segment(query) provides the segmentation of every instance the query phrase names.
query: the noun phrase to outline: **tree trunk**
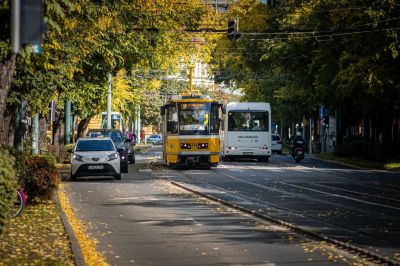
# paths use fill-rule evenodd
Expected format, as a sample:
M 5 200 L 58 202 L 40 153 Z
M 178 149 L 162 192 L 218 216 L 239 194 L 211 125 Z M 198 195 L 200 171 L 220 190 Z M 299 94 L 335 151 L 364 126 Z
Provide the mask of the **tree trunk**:
M 48 151 L 48 146 L 47 129 L 47 123 L 46 118 L 41 117 L 39 121 L 39 147 L 41 155 L 43 153 L 49 152 Z
M 10 54 L 4 61 L 0 63 L 0 145 L 11 145 L 14 143 L 10 141 L 9 134 L 11 117 L 6 117 L 6 108 L 7 100 L 11 86 L 13 74 L 14 74 L 16 66 L 16 54 Z
M 13 146 L 14 142 L 16 125 L 17 114 L 18 110 L 18 106 L 14 105 L 10 106 L 8 106 L 5 113 L 6 120 L 8 124 L 8 145 Z
M 64 115 L 63 113 L 59 113 L 56 117 L 56 119 L 53 124 L 52 133 L 52 144 L 55 145 L 63 145 L 64 143 L 64 137 L 63 126 L 62 126 L 64 122 Z
M 85 118 L 80 121 L 78 125 L 78 129 L 77 138 L 83 137 L 88 125 L 90 122 L 91 118 Z

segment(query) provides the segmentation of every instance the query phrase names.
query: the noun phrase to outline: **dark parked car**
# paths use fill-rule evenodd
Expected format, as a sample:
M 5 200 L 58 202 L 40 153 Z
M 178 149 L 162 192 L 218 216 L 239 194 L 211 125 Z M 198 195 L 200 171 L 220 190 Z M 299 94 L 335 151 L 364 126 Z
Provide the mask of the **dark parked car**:
M 100 137 L 110 137 L 113 141 L 119 153 L 121 162 L 121 172 L 126 173 L 128 173 L 128 164 L 129 162 L 133 164 L 135 161 L 134 151 L 132 147 L 129 139 L 126 140 L 121 131 L 117 129 L 93 129 L 89 130 L 87 135 L 93 138 Z

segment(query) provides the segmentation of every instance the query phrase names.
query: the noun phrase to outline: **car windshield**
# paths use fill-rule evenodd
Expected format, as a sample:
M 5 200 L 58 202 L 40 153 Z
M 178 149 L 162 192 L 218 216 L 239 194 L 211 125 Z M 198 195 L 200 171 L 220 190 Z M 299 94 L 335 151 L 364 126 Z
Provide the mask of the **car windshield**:
M 93 131 L 88 134 L 92 137 L 96 137 L 100 136 L 105 137 L 110 137 L 113 141 L 115 143 L 123 142 L 122 133 L 118 131 Z
M 181 103 L 178 105 L 179 109 L 179 129 L 181 135 L 202 134 L 207 134 L 209 131 L 208 124 L 209 126 L 209 117 L 211 105 L 210 103 Z
M 277 135 L 272 135 L 272 140 L 275 141 L 279 141 L 280 139 L 281 138 Z
M 84 140 L 78 141 L 76 149 L 76 151 L 112 151 L 114 150 L 114 146 L 112 142 L 109 140 L 100 140 L 92 139 L 90 140 Z

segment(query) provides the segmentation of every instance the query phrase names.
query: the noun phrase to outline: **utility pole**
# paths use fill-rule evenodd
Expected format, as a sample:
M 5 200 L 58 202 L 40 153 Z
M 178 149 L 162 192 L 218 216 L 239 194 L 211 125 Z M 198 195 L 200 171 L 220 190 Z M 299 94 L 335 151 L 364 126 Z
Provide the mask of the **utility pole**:
M 20 44 L 20 19 L 21 7 L 20 0 L 12 0 L 11 3 L 11 52 L 15 54 L 19 54 Z
M 140 114 L 140 106 L 139 104 L 136 110 L 136 127 L 135 127 L 136 129 L 137 143 L 141 143 L 141 137 L 140 139 L 141 133 L 140 135 L 141 131 L 141 127 Z
M 32 117 L 33 119 L 33 131 L 32 148 L 32 154 L 34 155 L 38 155 L 39 153 L 39 113 L 37 113 Z
M 108 73 L 108 86 L 107 103 L 107 129 L 111 129 L 111 123 L 112 101 L 112 77 L 111 73 Z
M 65 104 L 65 118 L 64 135 L 64 144 L 70 144 L 71 136 L 71 101 L 69 100 L 67 100 Z
M 311 156 L 312 152 L 312 120 L 310 116 L 309 123 L 309 129 L 310 127 L 309 131 L 310 135 L 309 136 L 309 153 Z

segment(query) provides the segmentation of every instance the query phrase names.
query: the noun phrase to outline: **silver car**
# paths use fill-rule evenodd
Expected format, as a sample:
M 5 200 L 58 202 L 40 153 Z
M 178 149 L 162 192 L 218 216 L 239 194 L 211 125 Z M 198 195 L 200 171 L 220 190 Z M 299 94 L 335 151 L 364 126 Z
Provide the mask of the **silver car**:
M 271 148 L 273 152 L 277 152 L 278 154 L 282 154 L 282 141 L 279 134 L 271 134 Z
M 111 138 L 107 137 L 103 138 L 79 138 L 71 157 L 71 180 L 75 181 L 77 177 L 84 176 L 113 176 L 116 180 L 121 180 L 121 168 L 119 154 Z

